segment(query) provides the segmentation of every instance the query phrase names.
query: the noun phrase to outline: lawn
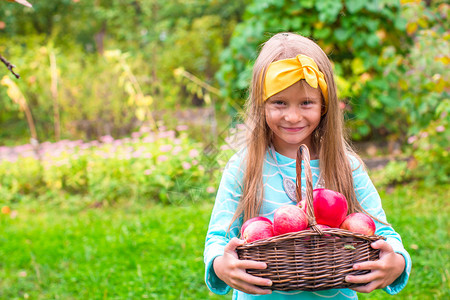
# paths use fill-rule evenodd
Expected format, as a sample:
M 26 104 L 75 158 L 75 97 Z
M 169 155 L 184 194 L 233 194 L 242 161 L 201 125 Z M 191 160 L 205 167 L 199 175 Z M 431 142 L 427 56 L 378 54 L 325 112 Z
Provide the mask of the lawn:
M 203 281 L 204 268 L 202 255 L 204 240 L 213 200 L 191 203 L 184 206 L 168 206 L 122 202 L 113 206 L 91 208 L 44 204 L 24 204 L 13 207 L 17 214 L 0 214 L 0 299 L 230 299 L 232 294 L 222 297 L 210 294 Z M 404 243 L 413 260 L 413 270 L 408 285 L 395 299 L 450 299 L 449 275 L 450 265 L 449 220 L 450 212 L 448 186 L 427 188 L 422 184 L 412 184 L 381 193 L 389 220 L 403 237 Z M 381 291 L 367 295 L 360 295 L 360 299 L 381 299 L 390 297 Z
M 25 207 L 18 208 L 18 216 L 13 219 L 5 215 L 1 216 L 0 258 L 2 257 L 0 268 L 0 299 L 194 299 L 213 299 L 203 282 L 203 243 L 211 205 L 198 204 L 187 207 L 123 205 L 106 208 L 87 209 L 76 212 L 74 210 L 38 209 L 29 210 Z

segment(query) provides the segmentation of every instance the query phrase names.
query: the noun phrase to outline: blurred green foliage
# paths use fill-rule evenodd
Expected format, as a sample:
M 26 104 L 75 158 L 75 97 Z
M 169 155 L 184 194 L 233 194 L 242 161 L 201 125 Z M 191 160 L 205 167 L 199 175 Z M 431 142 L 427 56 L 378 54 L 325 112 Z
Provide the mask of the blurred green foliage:
M 3 203 L 19 203 L 33 201 L 39 202 L 57 198 L 62 204 L 71 194 L 86 198 L 89 204 L 111 204 L 126 200 L 139 202 L 144 201 L 166 204 L 176 204 L 199 201 L 208 197 L 214 193 L 220 177 L 219 173 L 233 151 L 211 151 L 205 155 L 203 146 L 188 137 L 184 128 L 182 131 L 135 132 L 132 139 L 115 140 L 109 136 L 102 137 L 103 143 L 64 140 L 54 144 L 44 143 L 39 151 L 40 160 L 36 159 L 36 153 L 33 148 L 27 145 L 16 149 L 15 154 L 7 151 L 4 157 L 0 157 L 0 197 Z
M 314 39 L 329 56 L 333 63 L 340 101 L 344 101 L 347 120 L 354 140 L 385 139 L 401 144 L 405 153 L 413 156 L 416 161 L 407 165 L 416 178 L 426 177 L 431 182 L 448 182 L 450 170 L 448 161 L 449 65 L 449 26 L 447 21 L 449 5 L 442 1 L 354 1 L 350 0 L 336 1 L 276 1 L 267 0 L 252 2 L 247 8 L 242 22 L 237 25 L 228 48 L 223 51 L 221 58 L 223 63 L 217 75 L 227 97 L 235 99 L 245 99 L 253 63 L 256 58 L 258 46 L 272 34 L 282 31 L 293 31 Z M 394 182 L 402 181 L 402 177 L 399 172 Z M 406 142 L 419 140 L 411 146 Z
M 450 149 L 448 143 L 450 135 L 449 121 L 450 107 L 450 73 L 449 69 L 450 59 L 448 50 L 450 49 L 450 25 L 446 21 L 450 6 L 443 3 L 427 8 L 424 2 L 412 3 L 404 5 L 403 14 L 408 18 L 407 31 L 413 38 L 413 44 L 405 56 L 392 48 L 387 48 L 382 57 L 386 62 L 386 68 L 384 74 L 392 80 L 386 82 L 388 92 L 397 95 L 397 111 L 396 122 L 402 130 L 396 133 L 404 142 L 406 137 L 408 146 L 404 152 L 412 155 L 413 159 L 409 166 L 414 177 L 424 177 L 429 184 L 440 183 L 448 183 L 450 174 L 449 153 Z
M 0 53 L 17 66 L 15 70 L 23 77 L 17 81 L 31 108 L 36 121 L 40 140 L 52 140 L 56 138 L 52 130 L 54 119 L 52 110 L 51 77 L 49 53 L 53 52 L 57 60 L 58 84 L 58 98 L 61 114 L 62 137 L 91 139 L 107 134 L 119 137 L 130 133 L 148 120 L 142 118 L 138 101 L 130 100 L 129 85 L 123 82 L 125 64 L 140 87 L 142 95 L 152 97 L 152 103 L 146 106 L 155 116 L 159 110 L 201 105 L 205 102 L 202 96 L 186 88 L 186 83 L 176 80 L 173 73 L 176 68 L 182 67 L 208 84 L 218 86 L 214 76 L 219 66 L 219 54 L 227 44 L 235 25 L 240 19 L 247 0 L 229 2 L 224 0 L 204 1 L 164 1 L 160 0 L 144 1 L 127 0 L 99 1 L 83 1 L 60 0 L 35 2 L 32 10 L 19 5 L 1 3 L 0 20 L 4 25 L 0 32 Z M 0 113 L 0 124 L 5 124 L 7 130 L 0 132 L 0 139 L 8 140 L 27 135 L 27 130 L 21 114 L 2 88 L 0 92 L 0 106 L 7 110 Z M 105 57 L 106 51 L 119 51 L 124 59 L 108 61 Z
M 28 102 L 36 124 L 39 140 L 76 139 L 92 140 L 106 134 L 116 137 L 127 136 L 144 124 L 154 127 L 159 118 L 174 128 L 179 118 L 170 112 L 201 106 L 233 114 L 246 96 L 252 65 L 261 43 L 277 31 L 292 31 L 314 38 L 333 61 L 340 99 L 345 103 L 346 120 L 355 141 L 380 139 L 401 143 L 403 152 L 413 157 L 417 163 L 407 164 L 413 173 L 443 182 L 448 181 L 448 159 L 449 62 L 448 5 L 444 0 L 427 1 L 411 0 L 326 1 L 300 0 L 246 0 L 234 1 L 216 0 L 140 1 L 136 0 L 88 1 L 37 1 L 31 9 L 12 3 L 2 3 L 0 13 L 0 53 L 11 61 L 22 78 L 15 81 Z M 3 85 L 0 89 L 0 140 L 2 144 L 23 143 L 27 142 L 28 130 L 23 112 L 11 101 Z M 221 124 L 215 125 L 213 116 L 206 121 L 212 127 L 228 127 L 229 118 L 215 117 Z M 198 79 L 201 85 L 175 74 L 181 68 Z M 204 123 L 199 128 L 198 140 L 204 140 Z M 220 93 L 213 93 L 204 86 L 220 88 Z M 13 76 L 4 69 L 4 76 Z M 55 132 L 59 125 L 61 136 Z M 56 111 L 61 115 L 58 122 Z

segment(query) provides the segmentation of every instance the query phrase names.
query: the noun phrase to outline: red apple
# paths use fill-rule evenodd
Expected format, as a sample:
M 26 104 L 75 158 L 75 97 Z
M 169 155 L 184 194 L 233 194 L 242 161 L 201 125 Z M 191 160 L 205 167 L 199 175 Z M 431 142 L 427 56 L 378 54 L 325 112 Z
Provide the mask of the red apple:
M 241 236 L 242 238 L 244 234 L 243 234 L 247 226 L 252 223 L 256 221 L 263 221 L 267 222 L 272 225 L 272 224 L 271 220 L 265 217 L 259 216 L 260 217 L 256 217 L 249 219 L 245 222 L 244 223 L 241 228 Z
M 308 221 L 306 213 L 299 207 L 295 205 L 287 205 L 280 207 L 275 211 L 274 215 L 274 219 L 273 226 L 275 235 L 278 235 L 290 232 L 295 232 L 303 230 L 308 227 Z
M 372 218 L 367 215 L 363 213 L 352 213 L 346 217 L 340 226 L 341 229 L 345 229 L 354 232 L 364 234 L 369 236 L 374 234 L 376 229 L 375 223 L 372 219 Z
M 306 208 L 307 202 L 305 197 L 302 197 L 302 200 L 296 204 L 299 207 L 306 213 Z
M 317 223 L 327 225 L 337 229 L 347 215 L 348 205 L 345 196 L 335 191 L 330 190 L 321 188 L 322 189 L 315 189 L 313 192 L 313 200 L 314 212 L 316 219 Z
M 268 238 L 274 236 L 273 228 L 272 224 L 265 221 L 255 221 L 246 226 L 242 236 L 244 240 L 248 243 L 258 240 Z

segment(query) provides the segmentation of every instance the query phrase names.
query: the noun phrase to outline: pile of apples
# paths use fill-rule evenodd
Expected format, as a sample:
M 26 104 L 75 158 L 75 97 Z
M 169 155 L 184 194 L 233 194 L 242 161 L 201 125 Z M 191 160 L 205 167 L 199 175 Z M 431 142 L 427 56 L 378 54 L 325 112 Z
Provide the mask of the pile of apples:
M 313 192 L 313 204 L 317 225 L 320 229 L 333 228 L 339 228 L 367 235 L 373 235 L 376 227 L 374 221 L 368 215 L 361 213 L 353 213 L 347 216 L 348 208 L 346 197 L 335 191 L 327 189 L 315 189 Z M 291 232 L 295 232 L 309 229 L 308 219 L 306 212 L 306 199 L 304 199 L 296 205 L 288 205 L 282 206 L 276 210 L 272 221 L 265 217 L 257 217 L 247 220 L 243 225 L 241 229 L 241 236 L 247 243 Z

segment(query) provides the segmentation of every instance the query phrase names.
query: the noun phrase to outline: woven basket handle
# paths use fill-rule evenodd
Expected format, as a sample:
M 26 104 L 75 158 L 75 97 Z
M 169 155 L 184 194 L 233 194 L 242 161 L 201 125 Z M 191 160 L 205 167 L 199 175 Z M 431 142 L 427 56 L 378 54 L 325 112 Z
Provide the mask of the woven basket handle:
M 302 170 L 301 165 L 302 159 L 304 162 L 305 173 L 306 185 L 306 198 L 307 205 L 306 210 L 308 218 L 308 222 L 312 230 L 316 231 L 320 234 L 323 234 L 322 230 L 316 226 L 317 224 L 315 217 L 313 203 L 313 195 L 312 174 L 310 166 L 310 155 L 308 147 L 302 143 L 299 148 L 297 152 L 296 163 L 296 193 L 298 202 L 302 201 L 301 182 L 301 174 Z

